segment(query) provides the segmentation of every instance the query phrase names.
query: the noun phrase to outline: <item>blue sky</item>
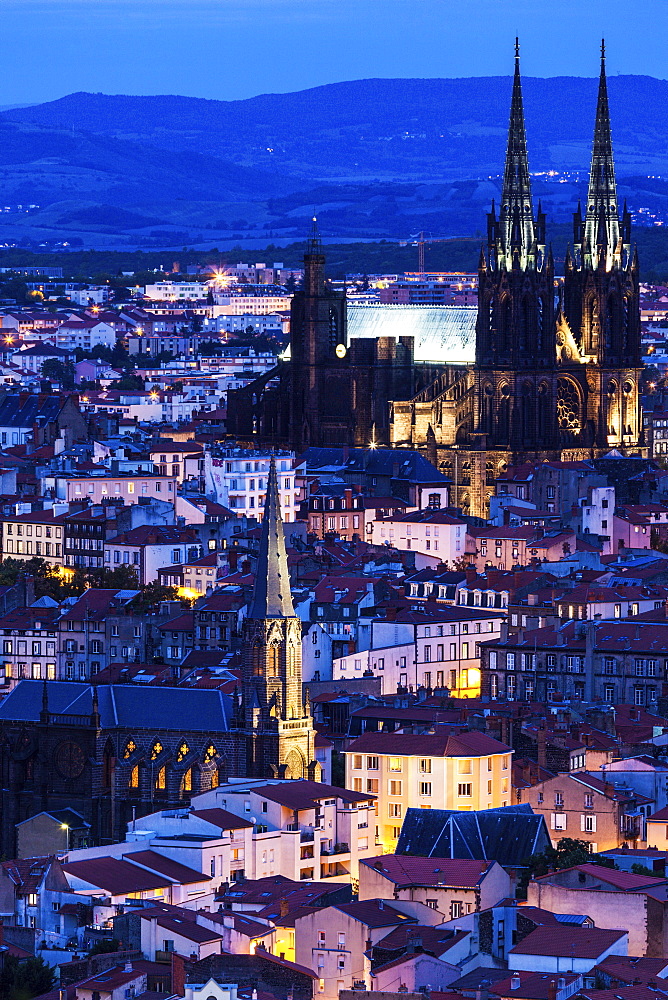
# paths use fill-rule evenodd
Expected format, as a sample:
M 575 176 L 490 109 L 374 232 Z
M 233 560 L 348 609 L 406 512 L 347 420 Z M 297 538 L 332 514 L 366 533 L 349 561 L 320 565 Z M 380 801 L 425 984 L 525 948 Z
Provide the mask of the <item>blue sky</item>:
M 668 77 L 668 0 L 441 0 L 140 0 L 1 0 L 0 9 L 3 72 L 0 78 L 0 105 L 51 100 L 77 90 L 138 94 L 177 94 L 220 99 L 238 99 L 268 92 L 287 92 L 337 81 L 373 77 L 429 77 L 509 74 L 511 68 L 513 36 L 520 33 L 525 75 L 596 75 L 599 39 L 606 35 L 609 71 Z

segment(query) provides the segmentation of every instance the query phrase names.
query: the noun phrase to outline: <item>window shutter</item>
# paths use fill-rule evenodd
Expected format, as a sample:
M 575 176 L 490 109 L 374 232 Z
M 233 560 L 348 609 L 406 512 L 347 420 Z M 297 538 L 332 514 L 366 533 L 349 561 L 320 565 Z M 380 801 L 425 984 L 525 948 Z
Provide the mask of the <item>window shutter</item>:
M 581 831 L 585 831 L 585 819 L 586 819 L 585 815 L 581 815 Z
M 596 832 L 597 827 L 596 826 L 597 819 L 595 815 L 591 815 L 593 816 L 590 816 L 591 828 L 591 832 Z
M 551 829 L 556 829 L 555 820 L 556 818 L 554 813 L 552 813 L 551 816 Z

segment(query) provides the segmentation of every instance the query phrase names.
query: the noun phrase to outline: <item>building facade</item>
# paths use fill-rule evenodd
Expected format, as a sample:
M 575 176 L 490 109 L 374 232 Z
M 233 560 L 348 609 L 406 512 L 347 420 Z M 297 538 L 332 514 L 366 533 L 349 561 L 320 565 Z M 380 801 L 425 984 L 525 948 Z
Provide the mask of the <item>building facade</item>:
M 641 364 L 638 261 L 631 244 L 630 217 L 626 210 L 620 215 L 617 202 L 604 57 L 602 52 L 594 141 L 586 212 L 574 214 L 574 250 L 567 255 L 563 297 L 555 309 L 553 259 L 546 243 L 544 214 L 533 212 L 524 122 L 518 48 L 516 51 L 508 142 L 500 211 L 489 213 L 487 245 L 480 256 L 475 365 L 439 378 L 411 399 L 392 403 L 391 440 L 396 447 L 421 448 L 453 480 L 454 504 L 475 515 L 486 516 L 495 480 L 509 465 L 528 460 L 574 460 L 601 456 L 614 447 L 626 455 L 644 453 L 639 398 Z

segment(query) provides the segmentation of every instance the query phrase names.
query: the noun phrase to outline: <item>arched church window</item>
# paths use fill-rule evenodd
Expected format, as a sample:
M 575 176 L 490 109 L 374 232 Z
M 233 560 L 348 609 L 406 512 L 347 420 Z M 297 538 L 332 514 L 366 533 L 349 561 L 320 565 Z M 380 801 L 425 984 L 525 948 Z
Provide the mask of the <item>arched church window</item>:
M 134 740 L 130 739 L 126 744 L 123 753 L 123 759 L 128 759 L 133 754 L 136 749 L 136 745 Z
M 263 675 L 262 647 L 260 643 L 257 642 L 253 644 L 251 652 L 252 670 L 254 675 Z
M 544 305 L 543 298 L 539 296 L 537 300 L 536 323 L 536 345 L 539 350 L 542 350 L 543 344 L 543 324 L 544 318 L 543 314 L 544 310 Z
M 155 780 L 155 790 L 166 790 L 166 766 L 159 767 Z
M 204 757 L 204 763 L 210 763 L 217 755 L 217 750 L 213 744 L 209 744 L 205 752 Z
M 577 432 L 581 429 L 581 411 L 580 394 L 575 384 L 572 380 L 564 378 L 558 380 L 557 409 L 557 416 L 559 428 L 563 431 Z
M 177 762 L 181 762 L 185 758 L 189 752 L 189 746 L 184 740 L 179 746 L 177 753 Z
M 268 676 L 274 678 L 278 677 L 279 669 L 279 646 L 275 643 L 271 643 L 267 650 L 268 658 Z
M 128 784 L 131 789 L 139 789 L 139 766 L 135 765 L 131 771 L 129 780 Z
M 152 761 L 156 760 L 163 750 L 163 747 L 160 741 L 155 741 L 151 750 L 150 758 Z
M 181 793 L 188 793 L 192 791 L 192 770 L 190 767 L 183 775 L 181 783 Z
M 339 325 L 337 312 L 334 308 L 330 308 L 329 315 L 329 344 L 332 349 L 334 349 L 340 341 L 339 338 Z

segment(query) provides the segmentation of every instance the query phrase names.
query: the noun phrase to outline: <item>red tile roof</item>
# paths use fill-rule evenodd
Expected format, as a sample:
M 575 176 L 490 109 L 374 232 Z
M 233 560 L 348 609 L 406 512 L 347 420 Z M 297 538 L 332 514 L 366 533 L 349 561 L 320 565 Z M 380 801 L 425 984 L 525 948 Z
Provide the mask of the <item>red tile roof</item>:
M 161 888 L 173 881 L 165 876 L 161 876 L 145 871 L 125 860 L 108 857 L 104 858 L 92 858 L 63 864 L 63 870 L 70 875 L 108 892 L 113 895 Z
M 405 756 L 447 756 L 464 757 L 485 756 L 497 754 L 508 754 L 512 752 L 508 746 L 483 733 L 471 732 L 457 734 L 439 733 L 431 733 L 420 735 L 397 733 L 367 733 L 351 741 L 345 752 L 361 753 L 394 754 Z
M 628 930 L 593 928 L 584 928 L 568 926 L 545 925 L 537 928 L 531 932 L 517 945 L 510 950 L 509 954 L 526 955 L 541 955 L 553 957 L 596 959 L 628 934 Z
M 125 859 L 162 876 L 166 876 L 170 882 L 187 885 L 202 882 L 210 881 L 210 876 L 191 868 L 151 850 L 137 852 L 127 855 Z
M 191 814 L 196 817 L 218 827 L 221 831 L 248 828 L 252 828 L 253 824 L 248 820 L 241 818 L 226 810 L 219 808 L 204 809 L 192 810 Z
M 387 926 L 401 925 L 405 922 L 416 923 L 415 918 L 411 917 L 396 909 L 385 900 L 377 898 L 343 904 L 335 904 L 335 908 L 367 926 L 374 928 L 381 928 Z
M 473 888 L 478 887 L 495 862 L 428 857 L 415 857 L 391 854 L 386 854 L 373 858 L 361 859 L 360 864 L 377 871 L 400 888 L 412 886 L 438 886 L 462 888 Z

